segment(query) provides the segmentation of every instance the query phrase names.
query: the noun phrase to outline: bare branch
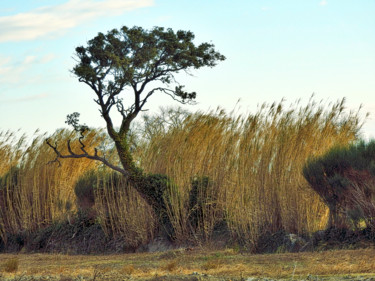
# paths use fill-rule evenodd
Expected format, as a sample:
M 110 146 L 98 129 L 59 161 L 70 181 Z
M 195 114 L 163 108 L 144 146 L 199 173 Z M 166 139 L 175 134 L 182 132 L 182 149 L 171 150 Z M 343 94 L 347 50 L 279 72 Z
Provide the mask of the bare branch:
M 76 159 L 85 158 L 102 162 L 102 163 L 110 168 L 119 172 L 125 176 L 129 176 L 131 174 L 130 173 L 122 168 L 119 167 L 114 165 L 108 161 L 105 157 L 102 157 L 98 155 L 98 150 L 96 147 L 94 155 L 91 155 L 85 151 L 81 146 L 81 150 L 85 152 L 81 154 L 77 154 L 72 151 L 70 143 L 72 142 L 69 139 L 67 143 L 69 154 L 64 155 L 59 151 L 57 147 L 57 143 L 56 142 L 54 146 L 50 143 L 50 139 L 46 139 L 46 144 L 53 149 L 57 157 L 53 160 L 48 162 L 48 164 L 54 163 L 57 162 L 61 167 L 61 163 L 59 159 Z
M 50 139 L 47 139 L 46 141 L 47 145 L 48 145 L 53 149 L 56 154 L 56 158 L 55 159 L 48 162 L 47 165 L 54 163 L 58 163 L 59 167 L 61 166 L 61 162 L 59 160 L 59 156 L 60 158 L 61 154 L 57 149 L 57 143 L 54 144 L 56 145 L 52 145 L 50 142 Z M 69 143 L 68 146 L 69 148 Z

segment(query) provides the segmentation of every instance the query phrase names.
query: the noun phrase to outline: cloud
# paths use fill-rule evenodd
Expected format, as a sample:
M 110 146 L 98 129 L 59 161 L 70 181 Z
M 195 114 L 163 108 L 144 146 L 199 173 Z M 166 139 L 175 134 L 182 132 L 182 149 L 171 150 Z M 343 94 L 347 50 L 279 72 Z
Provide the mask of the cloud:
M 10 57 L 5 58 L 0 56 L 0 82 L 4 84 L 18 84 L 21 80 L 25 82 L 24 78 L 22 78 L 24 72 L 28 70 L 37 64 L 44 64 L 50 61 L 55 58 L 54 54 L 50 53 L 43 56 L 39 57 L 33 55 L 29 55 L 17 61 L 13 61 Z
M 10 58 L 6 58 L 0 57 L 0 82 L 3 84 L 11 84 L 18 83 L 19 81 L 20 74 L 26 70 L 27 69 L 27 65 L 25 63 L 26 59 L 26 57 L 22 63 L 14 63 Z
M 322 0 L 319 4 L 320 6 L 324 6 L 328 4 L 326 0 Z
M 35 101 L 44 99 L 48 97 L 49 95 L 50 94 L 43 93 L 42 94 L 38 94 L 34 95 L 21 97 L 17 98 L 8 99 L 0 100 L 1 105 L 2 104 L 7 103 L 11 103 L 28 102 Z
M 24 65 L 33 64 L 31 63 L 35 62 L 36 56 L 33 56 L 29 55 L 31 56 L 26 56 L 23 62 Z
M 4 76 L 11 68 L 9 64 L 10 64 L 11 60 L 10 58 L 6 58 L 0 57 L 0 78 L 3 74 Z
M 45 64 L 43 63 L 47 63 L 49 62 L 55 58 L 55 55 L 51 53 L 52 54 L 47 54 L 42 57 L 39 61 L 40 63 Z
M 172 18 L 173 20 L 173 17 L 168 15 L 163 15 L 165 16 L 161 16 L 156 19 L 156 22 L 160 23 L 164 23 L 170 21 Z
M 63 4 L 54 6 L 42 7 L 25 13 L 21 13 L 9 16 L 0 17 L 0 42 L 16 41 L 31 40 L 53 34 L 58 34 L 63 31 L 99 17 L 102 17 L 122 14 L 126 11 L 153 5 L 153 0 L 103 0 L 99 1 L 91 0 L 70 0 Z

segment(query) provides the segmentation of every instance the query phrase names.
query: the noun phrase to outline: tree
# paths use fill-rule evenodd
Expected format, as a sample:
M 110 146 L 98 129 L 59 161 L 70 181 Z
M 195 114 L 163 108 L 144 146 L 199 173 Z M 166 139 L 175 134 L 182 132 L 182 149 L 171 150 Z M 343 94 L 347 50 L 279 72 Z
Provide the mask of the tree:
M 87 43 L 87 47 L 80 46 L 76 48 L 77 63 L 72 71 L 80 82 L 87 84 L 95 92 L 95 101 L 106 124 L 107 133 L 113 141 L 121 163 L 121 167 L 110 163 L 96 148 L 94 154 L 89 154 L 85 148 L 84 141 L 84 135 L 88 128 L 79 124 L 79 112 L 68 115 L 67 123 L 73 126 L 81 135 L 79 139 L 81 147 L 81 154 L 72 151 L 69 140 L 67 145 L 69 153 L 64 155 L 59 150 L 56 143 L 52 145 L 51 140 L 47 140 L 47 144 L 56 152 L 56 162 L 60 158 L 87 158 L 100 161 L 109 167 L 123 174 L 133 185 L 144 199 L 156 209 L 161 208 L 154 189 L 163 188 L 155 186 L 155 178 L 150 175 L 145 175 L 134 163 L 129 146 L 128 135 L 131 123 L 144 108 L 150 97 L 156 93 L 162 93 L 181 103 L 193 103 L 197 93 L 184 91 L 184 86 L 176 82 L 175 75 L 182 71 L 188 73 L 192 69 L 199 69 L 203 67 L 214 67 L 218 61 L 222 61 L 226 58 L 215 50 L 212 43 L 203 43 L 197 46 L 193 43 L 194 35 L 191 31 L 177 31 L 156 27 L 150 30 L 146 30 L 140 27 L 129 28 L 125 26 L 118 30 L 114 29 L 106 34 L 100 33 Z M 111 114 L 116 110 L 122 117 L 120 126 L 117 130 L 112 121 Z M 156 182 L 165 182 L 170 180 L 158 176 Z M 155 86 L 150 88 L 151 83 Z

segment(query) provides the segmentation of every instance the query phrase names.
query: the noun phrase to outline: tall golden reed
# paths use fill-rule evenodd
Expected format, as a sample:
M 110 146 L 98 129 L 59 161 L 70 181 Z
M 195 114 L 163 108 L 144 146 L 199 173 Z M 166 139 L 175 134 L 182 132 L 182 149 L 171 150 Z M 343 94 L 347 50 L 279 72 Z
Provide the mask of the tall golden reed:
M 361 125 L 359 113 L 345 112 L 344 100 L 327 106 L 311 100 L 305 107 L 298 102 L 286 109 L 284 102 L 261 106 L 255 114 L 237 116 L 233 113 L 229 114 L 222 110 L 205 113 L 199 112 L 190 115 L 178 109 L 164 112 L 164 116 L 148 119 L 140 133 L 132 135 L 134 158 L 146 172 L 167 174 L 174 183 L 165 196 L 169 217 L 175 229 L 175 237 L 182 242 L 192 238 L 199 242 L 210 240 L 214 227 L 220 221 L 225 220 L 233 237 L 238 239 L 251 250 L 256 250 L 259 237 L 267 232 L 284 231 L 295 233 L 306 233 L 324 228 L 327 218 L 327 208 L 309 187 L 302 175 L 302 167 L 309 156 L 322 154 L 337 144 L 345 145 L 356 140 Z M 85 159 L 61 159 L 61 165 L 47 163 L 56 157 L 54 153 L 44 142 L 45 135 L 38 136 L 28 145 L 24 136 L 16 140 L 13 132 L 0 133 L 0 176 L 4 178 L 7 173 L 15 173 L 16 177 L 9 177 L 0 188 L 0 235 L 5 239 L 4 232 L 34 231 L 57 220 L 68 219 L 76 210 L 74 187 L 76 181 L 83 173 L 91 169 L 97 169 L 99 164 Z M 96 193 L 95 204 L 97 219 L 107 233 L 122 236 L 131 245 L 136 246 L 150 238 L 156 221 L 150 209 L 132 188 L 125 184 L 122 189 L 109 185 L 101 192 Z M 208 176 L 211 184 L 206 188 L 200 187 L 197 192 L 197 206 L 189 206 L 192 180 Z M 85 139 L 88 147 L 106 146 L 110 150 L 102 131 L 91 130 Z M 68 130 L 57 130 L 52 137 L 62 149 L 68 139 L 78 137 Z M 191 226 L 191 216 L 199 206 L 200 217 L 197 225 Z M 77 141 L 73 149 L 79 152 Z M 162 124 L 167 118 L 170 124 Z
M 39 135 L 34 138 L 29 145 L 23 135 L 18 141 L 16 146 L 11 145 L 5 141 L 0 146 L 6 148 L 11 160 L 5 158 L 5 163 L 7 163 L 8 170 L 2 167 L 3 171 L 3 186 L 1 186 L 0 222 L 2 226 L 2 232 L 17 233 L 22 231 L 29 232 L 33 231 L 50 224 L 54 221 L 64 219 L 75 210 L 75 203 L 74 184 L 78 177 L 86 170 L 94 167 L 97 163 L 84 159 L 69 159 L 61 162 L 61 166 L 56 163 L 47 164 L 55 158 L 55 154 L 45 143 L 46 135 Z M 60 147 L 64 147 L 68 139 L 77 137 L 66 130 L 57 130 L 52 137 Z M 87 142 L 93 146 L 97 146 L 100 142 L 95 131 L 92 131 L 87 137 Z M 77 146 L 73 144 L 73 149 L 78 150 Z M 22 153 L 19 153 L 21 145 L 23 146 Z M 22 155 L 14 159 L 18 154 Z
M 289 108 L 285 108 L 284 102 L 261 106 L 256 113 L 247 117 L 230 115 L 221 110 L 207 114 L 195 113 L 186 118 L 180 127 L 171 129 L 165 134 L 155 134 L 144 151 L 141 165 L 149 172 L 167 174 L 176 182 L 176 186 L 171 190 L 167 199 L 170 203 L 170 217 L 175 227 L 178 239 L 186 240 L 189 232 L 188 225 L 188 201 L 192 178 L 199 176 L 208 176 L 214 183 L 216 196 L 211 196 L 215 201 L 215 210 L 207 208 L 211 213 L 205 217 L 205 224 L 200 232 L 211 233 L 216 222 L 221 219 L 218 208 L 220 209 L 234 236 L 243 241 L 249 248 L 256 250 L 258 238 L 268 232 L 285 231 L 295 233 L 306 233 L 324 228 L 327 217 L 327 208 L 309 187 L 302 175 L 302 167 L 309 156 L 322 154 L 336 144 L 347 144 L 355 140 L 361 125 L 358 113 L 345 113 L 344 100 L 327 106 L 310 101 L 307 106 L 301 106 L 298 102 Z
M 97 180 L 101 180 L 101 188 L 95 191 L 95 202 L 94 209 L 98 220 L 107 236 L 114 236 L 114 238 L 121 238 L 125 243 L 127 249 L 135 249 L 139 246 L 146 243 L 152 239 L 154 233 L 156 221 L 151 208 L 134 190 L 122 177 L 118 177 L 117 182 L 114 179 L 114 174 L 108 169 L 104 169 L 103 173 L 107 173 L 107 176 L 98 176 Z M 102 180 L 107 177 L 107 181 Z

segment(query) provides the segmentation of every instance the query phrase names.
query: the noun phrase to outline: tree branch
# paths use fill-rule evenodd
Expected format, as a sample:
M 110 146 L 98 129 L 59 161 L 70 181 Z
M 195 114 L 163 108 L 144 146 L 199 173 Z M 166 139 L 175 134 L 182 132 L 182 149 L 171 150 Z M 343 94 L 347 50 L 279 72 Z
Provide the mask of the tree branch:
M 67 159 L 72 158 L 76 159 L 85 158 L 102 162 L 102 163 L 110 168 L 119 172 L 125 176 L 129 176 L 130 174 L 129 172 L 124 169 L 114 165 L 108 161 L 108 160 L 103 157 L 99 156 L 97 148 L 95 148 L 95 152 L 93 156 L 86 152 L 86 151 L 83 144 L 83 148 L 81 145 L 81 150 L 85 153 L 79 154 L 77 154 L 72 151 L 70 143 L 72 142 L 69 139 L 67 143 L 69 154 L 64 155 L 59 151 L 57 147 L 57 143 L 54 144 L 56 145 L 51 144 L 50 139 L 46 139 L 46 144 L 53 149 L 57 157 L 53 160 L 48 162 L 48 164 L 55 163 L 57 162 L 61 167 L 61 163 L 59 159 Z M 82 142 L 80 141 L 80 142 L 82 146 Z

